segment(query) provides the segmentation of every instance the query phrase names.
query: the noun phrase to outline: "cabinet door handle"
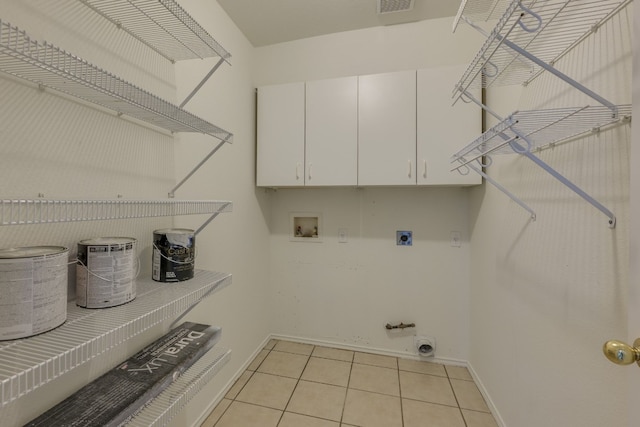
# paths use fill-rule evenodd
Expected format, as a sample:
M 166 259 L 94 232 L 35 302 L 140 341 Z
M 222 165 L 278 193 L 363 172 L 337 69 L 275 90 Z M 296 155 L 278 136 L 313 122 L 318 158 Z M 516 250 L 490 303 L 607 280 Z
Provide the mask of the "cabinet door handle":
M 425 158 L 423 161 L 423 178 L 427 179 L 427 162 Z
M 309 163 L 308 168 L 309 169 L 308 178 L 310 181 L 312 178 L 312 163 Z
M 408 160 L 408 177 L 411 178 L 412 176 L 412 161 L 410 160 Z
M 300 178 L 299 170 L 300 168 L 300 163 L 296 163 L 296 167 L 295 172 L 296 180 L 299 180 Z

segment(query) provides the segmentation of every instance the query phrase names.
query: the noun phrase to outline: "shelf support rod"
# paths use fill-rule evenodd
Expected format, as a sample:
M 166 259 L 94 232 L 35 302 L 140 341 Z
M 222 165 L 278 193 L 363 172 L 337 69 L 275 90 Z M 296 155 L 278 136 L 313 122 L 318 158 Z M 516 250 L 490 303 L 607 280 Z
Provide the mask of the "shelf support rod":
M 485 71 L 486 65 L 490 64 L 494 67 L 496 75 L 500 72 L 495 65 L 490 60 L 498 49 L 502 46 L 502 39 L 501 42 L 493 48 L 491 52 L 487 55 L 483 54 L 483 60 L 482 66 L 478 67 L 473 76 L 468 78 L 467 84 L 463 87 L 460 84 L 459 90 L 461 93 L 454 101 L 454 105 L 461 96 L 461 94 L 466 92 L 477 77 L 482 72 L 482 78 L 489 75 Z M 473 28 L 474 28 L 487 38 L 492 36 L 478 26 L 472 21 L 463 16 L 462 18 Z M 507 32 L 507 36 L 513 31 L 520 21 L 519 17 L 512 25 Z
M 500 122 L 504 121 L 504 119 L 485 104 L 481 101 L 474 97 L 472 94 L 465 90 L 459 89 L 461 93 L 460 97 L 464 96 L 490 114 L 494 117 Z
M 618 109 L 616 105 L 586 87 L 558 70 L 553 66 L 531 54 L 514 43 L 503 37 L 498 35 L 498 39 L 502 41 L 504 45 L 515 51 L 567 83 L 611 110 L 613 114 L 613 117 L 617 117 L 618 113 Z
M 536 214 L 534 210 L 529 207 L 529 206 L 516 196 L 496 181 L 474 165 L 472 164 L 465 165 L 470 168 L 480 175 L 486 180 L 499 190 L 505 194 L 511 199 L 524 209 L 529 212 L 532 220 L 535 221 L 536 219 Z
M 209 72 L 184 100 L 178 107 L 183 108 L 200 89 L 225 61 L 224 57 L 219 59 L 219 60 L 213 67 Z
M 515 140 L 500 131 L 499 136 L 510 145 L 513 151 L 517 153 L 525 156 L 574 192 L 609 218 L 608 224 L 610 228 L 615 228 L 616 222 L 616 216 L 607 208 L 573 183 L 535 155 L 531 153 L 529 149 L 519 144 Z M 531 212 L 529 208 L 519 202 L 517 198 L 490 178 L 485 174 L 480 172 L 475 166 L 467 162 L 465 164 L 462 158 L 457 160 L 461 163 L 459 167 L 467 166 L 479 173 L 495 186 L 502 191 L 519 204 Z M 486 111 L 500 121 L 504 120 L 495 112 L 464 90 L 464 95 L 470 100 L 482 107 Z M 510 127 L 513 132 L 521 139 L 528 142 L 527 138 L 516 129 L 515 125 Z
M 622 9 L 629 5 L 633 0 L 625 0 L 620 4 L 606 16 L 600 21 L 592 26 L 591 31 L 584 34 L 578 39 L 575 41 L 557 56 L 550 61 L 551 64 L 554 64 L 567 54 L 578 45 L 584 41 L 588 37 L 592 34 L 598 31 L 598 29 L 619 13 Z M 541 74 L 544 70 L 540 70 L 531 77 L 524 82 L 525 86 L 529 84 Z
M 189 178 L 213 156 L 224 144 L 228 142 L 230 136 L 228 136 L 223 140 L 204 158 L 192 169 L 192 171 L 187 174 L 175 187 L 170 190 L 168 194 L 169 198 L 174 198 L 176 190 L 182 186 Z
M 457 160 L 461 163 L 449 171 L 452 172 L 461 168 L 476 160 L 477 160 L 484 156 L 489 156 L 493 152 L 508 145 L 518 137 L 513 136 L 507 140 L 503 140 L 501 144 L 497 145 L 490 150 L 483 151 L 482 153 L 476 155 L 470 159 L 466 159 L 464 156 L 456 155 L 453 157 Z
M 194 236 L 196 236 L 214 219 L 222 212 L 223 212 L 230 203 L 231 202 L 227 202 L 227 203 L 222 204 L 222 206 L 205 221 L 194 233 Z
M 608 224 L 610 228 L 615 228 L 616 222 L 616 217 L 611 211 L 588 194 L 572 182 L 558 172 L 541 159 L 530 152 L 529 147 L 524 147 L 514 140 L 502 133 L 500 133 L 500 137 L 504 139 L 509 139 L 509 145 L 513 151 L 528 158 L 571 190 L 609 218 Z M 516 129 L 513 125 L 511 129 L 519 138 L 528 143 L 528 139 Z
M 618 116 L 618 110 L 616 105 L 586 87 L 558 70 L 553 66 L 540 59 L 509 40 L 506 36 L 513 30 L 513 26 L 504 37 L 495 33 L 495 38 L 500 42 L 494 51 L 498 48 L 506 46 L 510 49 L 521 55 L 562 80 L 596 101 L 601 104 L 612 110 L 614 118 Z M 492 36 L 472 21 L 463 17 L 466 23 L 488 38 Z M 464 89 L 460 88 L 460 92 L 466 94 L 466 86 Z M 489 61 L 493 55 L 493 51 L 490 56 L 484 61 Z M 520 22 L 519 18 L 516 23 Z
M 616 217 L 611 211 L 588 194 L 572 182 L 558 172 L 538 157 L 531 153 L 529 149 L 520 145 L 516 140 L 512 140 L 508 143 L 513 151 L 528 158 L 571 190 L 609 218 L 608 224 L 610 228 L 615 228 L 616 222 Z M 527 138 L 513 127 L 512 126 L 512 131 L 524 141 L 528 141 Z M 501 133 L 500 136 L 504 139 L 509 137 Z
M 616 217 L 611 211 L 588 194 L 572 182 L 558 172 L 530 151 L 530 145 L 528 139 L 513 126 L 512 125 L 511 130 L 524 141 L 527 141 L 527 147 L 524 147 L 514 140 L 509 141 L 509 145 L 513 151 L 526 157 L 551 175 L 609 218 L 608 224 L 611 229 L 615 228 L 616 224 Z M 512 139 L 503 133 L 500 133 L 500 137 L 504 139 Z
M 580 188 L 532 153 L 527 150 L 516 142 L 511 142 L 512 149 L 535 163 L 590 204 L 609 218 L 608 224 L 611 229 L 615 228 L 616 224 L 616 217 L 611 211 Z M 519 147 L 515 150 L 513 146 Z M 520 150 L 525 150 L 522 152 L 518 151 Z

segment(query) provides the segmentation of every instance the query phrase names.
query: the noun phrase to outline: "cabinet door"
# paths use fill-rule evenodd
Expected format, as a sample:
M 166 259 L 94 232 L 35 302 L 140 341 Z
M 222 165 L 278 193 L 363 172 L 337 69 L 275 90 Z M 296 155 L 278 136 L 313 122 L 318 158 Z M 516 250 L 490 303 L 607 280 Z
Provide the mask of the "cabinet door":
M 320 186 L 357 185 L 357 103 L 357 77 L 350 77 L 307 82 L 306 91 L 306 115 L 305 186 Z
M 359 76 L 359 98 L 358 185 L 416 185 L 416 71 L 404 71 L 364 76 Z
M 472 185 L 481 183 L 481 177 L 476 173 L 467 169 L 461 171 L 469 173 L 463 175 L 457 171 L 451 171 L 452 165 L 450 161 L 451 156 L 461 148 L 481 134 L 481 110 L 475 103 L 466 103 L 460 100 L 452 107 L 452 92 L 455 85 L 466 70 L 466 65 L 431 68 L 418 70 L 417 75 L 417 150 L 418 171 L 417 182 L 420 185 Z M 473 95 L 480 100 L 480 89 Z
M 304 186 L 304 149 L 305 127 L 305 83 L 294 83 L 280 85 L 265 86 L 258 88 L 257 113 L 257 185 L 270 187 L 287 186 Z

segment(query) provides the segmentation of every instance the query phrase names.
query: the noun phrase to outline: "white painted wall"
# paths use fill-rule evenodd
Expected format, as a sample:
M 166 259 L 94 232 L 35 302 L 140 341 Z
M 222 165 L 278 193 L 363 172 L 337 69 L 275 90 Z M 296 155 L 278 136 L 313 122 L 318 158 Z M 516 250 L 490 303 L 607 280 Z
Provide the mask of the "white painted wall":
M 222 65 L 185 108 L 202 117 L 215 117 L 214 123 L 234 133 L 234 143 L 223 147 L 175 194 L 181 198 L 212 198 L 234 201 L 233 213 L 219 216 L 199 235 L 197 265 L 217 271 L 227 271 L 233 273 L 233 284 L 199 305 L 188 319 L 219 325 L 224 329 L 220 345 L 232 349 L 231 360 L 215 378 L 172 423 L 176 426 L 193 425 L 211 410 L 214 399 L 247 365 L 272 331 L 273 312 L 268 302 L 270 293 L 267 273 L 269 269 L 269 232 L 270 202 L 267 195 L 255 187 L 255 89 L 250 75 L 254 68 L 253 48 L 221 8 L 216 1 L 181 0 L 180 4 L 196 19 L 232 54 L 231 65 Z M 213 139 L 193 134 L 180 134 L 175 155 L 177 180 L 186 175 L 216 144 Z M 216 60 L 193 60 L 176 64 L 178 99 L 184 99 L 214 65 Z M 175 222 L 181 226 L 195 227 L 201 224 L 201 219 L 182 217 Z
M 469 28 L 460 28 L 455 34 L 451 33 L 451 17 L 400 25 L 372 28 L 339 33 L 262 47 L 255 50 L 255 66 L 253 75 L 255 86 L 355 75 L 361 75 L 422 68 L 433 66 L 462 64 L 476 53 L 482 42 Z
M 235 144 L 224 148 L 176 195 L 180 198 L 227 198 L 234 201 L 234 213 L 217 218 L 200 236 L 198 266 L 234 273 L 234 284 L 200 305 L 189 319 L 222 325 L 224 345 L 233 349 L 232 361 L 173 423 L 192 426 L 270 332 L 396 353 L 408 352 L 410 337 L 385 333 L 385 322 L 416 321 L 418 332 L 437 336 L 439 357 L 468 360 L 506 427 L 628 424 L 623 370 L 609 364 L 599 352 L 605 339 L 626 336 L 629 127 L 624 127 L 540 153 L 542 157 L 611 208 L 619 216 L 616 230 L 607 229 L 605 217 L 524 160 L 504 157 L 489 172 L 536 208 L 539 220 L 531 224 L 526 213 L 490 186 L 469 189 L 403 188 L 284 190 L 269 192 L 254 188 L 254 87 L 259 85 L 462 63 L 474 54 L 481 40 L 464 28 L 451 36 L 449 19 L 351 32 L 253 49 L 215 2 L 184 0 L 179 2 L 233 54 L 232 67 L 223 66 L 187 108 L 235 133 Z M 199 136 L 172 136 L 134 125 L 1 76 L 0 87 L 4 101 L 0 107 L 2 197 L 97 197 L 163 198 L 173 183 L 214 146 L 210 138 Z M 177 65 L 175 89 L 174 68 L 71 1 L 28 0 L 20 2 L 0 1 L 0 17 L 88 59 L 168 99 L 181 99 L 211 66 L 207 59 Z M 561 66 L 620 102 L 628 101 L 630 73 L 629 15 L 625 13 L 604 28 Z M 142 241 L 142 260 L 149 255 L 150 231 L 168 225 L 166 220 L 0 228 L 3 245 L 61 244 L 73 247 L 78 239 L 100 235 L 132 235 Z M 18 425 L 118 362 L 119 354 L 97 360 L 0 412 L 3 424 Z M 288 219 L 291 211 L 322 211 L 326 234 L 322 244 L 289 242 Z M 518 107 L 539 106 L 551 94 L 553 103 L 576 102 L 574 92 L 552 80 L 542 79 L 522 94 Z M 508 113 L 519 99 L 519 90 L 491 91 L 491 105 Z M 393 244 L 397 229 L 413 229 L 415 246 L 401 249 Z M 451 229 L 462 232 L 462 248 L 452 248 L 448 242 Z M 129 355 L 160 331 L 153 331 L 128 345 Z M 349 229 L 349 243 L 337 243 L 337 228 Z M 175 225 L 195 226 L 198 218 L 178 218 Z M 608 49 L 595 49 L 609 39 Z
M 467 361 L 468 355 L 469 219 L 467 206 L 468 190 L 459 188 L 387 188 L 327 189 L 280 189 L 269 194 L 272 204 L 270 227 L 270 278 L 276 334 L 376 350 L 393 354 L 414 355 L 413 334 L 433 335 L 437 341 L 437 358 Z M 274 45 L 256 49 L 254 79 L 256 86 L 280 83 L 423 68 L 441 65 L 461 64 L 474 55 L 481 42 L 469 29 L 462 29 L 456 35 L 451 34 L 451 19 L 438 19 L 433 21 L 347 32 Z M 290 242 L 289 237 L 289 217 L 291 212 L 322 212 L 324 234 L 322 243 Z M 395 243 L 396 230 L 413 230 L 414 246 L 400 247 Z M 416 322 L 416 329 L 398 333 L 387 333 L 385 323 Z M 459 231 L 462 237 L 462 247 L 450 247 L 450 231 Z M 348 243 L 338 243 L 338 231 L 341 227 L 348 230 Z M 452 141 L 452 152 L 468 141 Z
M 272 277 L 276 311 L 281 313 L 275 331 L 283 334 L 393 351 L 406 351 L 409 339 L 385 335 L 380 327 L 387 319 L 406 314 L 417 317 L 418 332 L 452 336 L 470 335 L 469 349 L 461 342 L 445 349 L 445 357 L 468 359 L 501 423 L 506 426 L 573 425 L 599 426 L 616 422 L 627 424 L 625 388 L 618 386 L 626 373 L 605 361 L 600 350 L 605 339 L 625 335 L 628 268 L 628 157 L 630 129 L 628 125 L 539 153 L 541 157 L 614 211 L 619 219 L 616 230 L 609 230 L 604 216 L 527 160 L 509 156 L 498 158 L 489 173 L 535 208 L 539 219 L 531 224 L 528 214 L 490 185 L 470 189 L 469 232 L 471 236 L 471 268 L 469 272 L 469 332 L 466 315 L 436 313 L 432 318 L 416 309 L 412 297 L 427 303 L 441 298 L 467 304 L 466 297 L 451 291 L 455 286 L 428 286 L 434 282 L 451 283 L 455 281 L 447 271 L 451 264 L 431 272 L 421 287 L 425 260 L 450 250 L 447 238 L 431 238 L 428 230 L 433 226 L 446 235 L 452 222 L 440 224 L 428 201 L 421 207 L 416 199 L 428 200 L 435 190 L 388 189 L 336 190 L 279 190 L 274 195 L 271 228 Z M 448 20 L 327 36 L 256 49 L 256 85 L 415 68 L 443 61 L 457 62 L 458 54 L 467 60 L 475 52 L 477 39 L 470 43 L 460 31 L 450 40 Z M 630 14 L 626 10 L 559 64 L 564 71 L 618 103 L 630 102 Z M 524 91 L 520 87 L 489 90 L 490 106 L 505 115 L 516 109 L 581 105 L 593 102 L 555 79 L 545 75 Z M 286 240 L 289 211 L 323 211 L 328 238 L 321 244 L 303 246 Z M 401 223 L 424 227 L 425 240 L 408 256 L 392 246 L 391 234 Z M 337 228 L 356 228 L 356 240 L 346 244 L 337 243 Z M 432 44 L 418 42 L 436 37 L 443 42 L 433 56 L 427 51 Z M 440 189 L 438 194 L 456 206 L 455 193 Z M 387 221 L 377 218 L 378 210 L 394 212 Z M 388 293 L 392 284 L 399 293 Z
M 536 210 L 537 220 L 531 223 L 528 213 L 490 185 L 472 189 L 471 270 L 470 316 L 471 322 L 470 364 L 498 411 L 503 425 L 516 427 L 634 425 L 627 417 L 626 377 L 629 372 L 610 363 L 602 355 L 601 347 L 606 340 L 626 336 L 627 325 L 629 169 L 630 125 L 624 125 L 615 129 L 592 135 L 540 152 L 540 157 L 612 210 L 618 217 L 617 227 L 611 231 L 607 226 L 607 218 L 525 158 L 510 156 L 495 156 L 496 164 L 488 169 L 491 175 Z M 631 8 L 616 17 L 556 66 L 616 103 L 629 103 L 631 94 Z M 517 109 L 595 104 L 552 76 L 544 75 L 528 87 L 490 89 L 488 103 L 493 109 L 506 115 Z
M 468 356 L 468 302 L 469 262 L 467 189 L 397 189 L 365 188 L 361 189 L 326 189 L 280 190 L 272 194 L 271 247 L 271 289 L 276 334 L 332 343 L 342 346 L 377 350 L 385 353 L 415 355 L 412 336 L 417 333 L 434 336 L 437 341 L 437 356 L 443 359 L 466 360 Z M 320 212 L 322 216 L 322 243 L 290 241 L 291 229 L 289 218 L 290 212 Z M 396 246 L 395 230 L 413 230 L 413 247 Z M 401 322 L 417 324 L 416 329 L 388 332 L 384 327 L 386 323 L 397 324 Z M 463 240 L 461 247 L 450 247 L 449 234 L 452 230 L 460 232 Z M 348 229 L 348 243 L 339 243 L 338 229 Z

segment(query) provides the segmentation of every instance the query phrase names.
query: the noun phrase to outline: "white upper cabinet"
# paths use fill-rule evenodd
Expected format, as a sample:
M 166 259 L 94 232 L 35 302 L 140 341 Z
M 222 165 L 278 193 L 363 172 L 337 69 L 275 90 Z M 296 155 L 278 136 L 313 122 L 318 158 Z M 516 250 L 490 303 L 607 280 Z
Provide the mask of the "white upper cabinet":
M 416 70 L 389 73 L 359 76 L 359 112 L 358 117 L 359 139 L 358 186 L 388 185 L 416 185 Z
M 349 77 L 306 82 L 306 119 L 305 186 L 339 186 L 344 185 L 357 186 L 358 124 L 358 80 L 356 76 Z
M 257 112 L 257 185 L 267 187 L 290 186 L 304 186 L 304 178 L 305 102 L 305 83 L 295 83 L 260 87 L 258 91 Z
M 452 90 L 459 77 L 466 69 L 466 65 L 458 65 L 417 70 L 417 160 L 418 166 L 417 185 L 472 185 L 481 183 L 481 176 L 463 169 L 463 174 L 452 170 L 450 161 L 452 154 L 460 148 L 460 144 L 473 139 L 481 132 L 481 115 L 476 105 L 471 103 L 465 103 L 460 100 L 456 105 L 452 107 Z M 480 88 L 471 91 L 476 98 L 480 100 Z
M 344 186 L 472 185 L 481 183 L 481 177 L 474 173 L 464 175 L 456 171 L 451 172 L 450 158 L 462 142 L 470 140 L 481 131 L 481 113 L 473 106 L 460 101 L 452 108 L 452 90 L 460 73 L 465 70 L 461 65 L 426 69 L 320 80 L 299 83 L 264 86 L 258 89 L 257 185 L 267 187 Z M 479 98 L 480 88 L 472 93 Z

